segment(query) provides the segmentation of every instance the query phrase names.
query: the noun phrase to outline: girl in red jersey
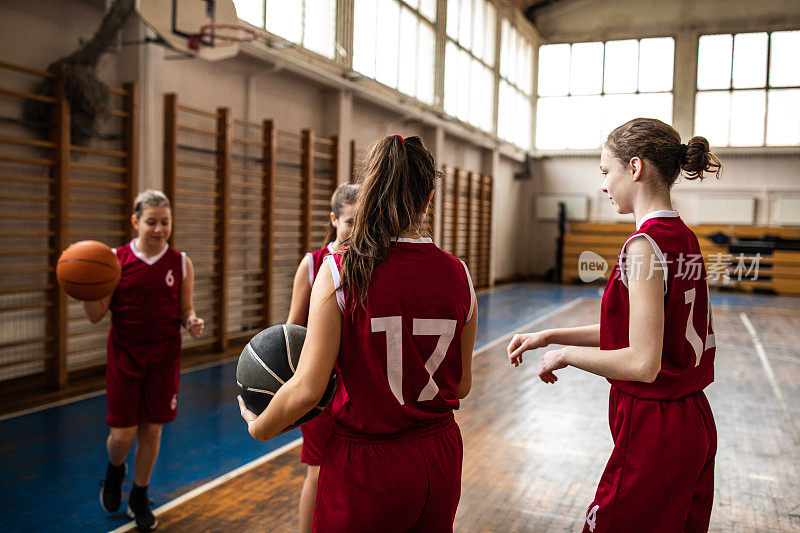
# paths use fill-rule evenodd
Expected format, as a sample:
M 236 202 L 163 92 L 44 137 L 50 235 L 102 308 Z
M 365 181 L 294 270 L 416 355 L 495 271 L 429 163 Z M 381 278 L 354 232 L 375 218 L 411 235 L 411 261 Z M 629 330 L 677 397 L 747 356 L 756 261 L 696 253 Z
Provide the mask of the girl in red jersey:
M 634 213 L 637 230 L 626 240 L 604 291 L 599 324 L 516 335 L 508 347 L 508 358 L 515 367 L 521 363 L 523 352 L 553 344 L 567 345 L 543 354 L 539 376 L 547 384 L 558 380 L 553 372 L 569 365 L 605 377 L 610 381 L 609 422 L 615 445 L 585 519 L 584 532 L 700 532 L 708 530 L 713 498 L 716 433 L 714 419 L 703 389 L 712 382 L 715 346 L 705 269 L 697 239 L 671 206 L 670 189 L 682 170 L 687 179 L 702 179 L 704 172 L 718 173 L 720 166 L 704 137 L 693 137 L 684 145 L 675 129 L 659 120 L 637 118 L 611 131 L 601 153 L 602 190 L 607 193 L 618 213 Z
M 312 530 L 329 532 L 414 531 L 451 531 L 459 499 L 463 444 L 452 413 L 470 390 L 472 350 L 478 325 L 474 290 L 466 266 L 420 235 L 420 226 L 433 196 L 436 173 L 434 159 L 416 136 L 405 140 L 395 134 L 376 143 L 370 151 L 357 201 L 354 227 L 341 252 L 328 257 L 312 289 L 307 335 L 296 374 L 282 386 L 261 416 L 247 410 L 240 398 L 241 412 L 253 437 L 264 440 L 276 436 L 320 401 L 335 364 L 338 384 L 331 408 L 334 419 L 333 434 L 323 453 Z
M 307 253 L 298 268 L 294 280 L 291 304 L 287 323 L 307 326 L 309 304 L 311 289 L 325 257 L 341 249 L 342 244 L 349 234 L 353 224 L 354 210 L 358 186 L 346 183 L 339 186 L 331 197 L 330 221 L 325 235 L 323 248 L 316 251 Z M 303 441 L 301 461 L 308 465 L 307 473 L 301 493 L 299 505 L 300 525 L 301 533 L 311 532 L 319 471 L 324 447 L 331 435 L 333 422 L 329 409 L 325 409 L 320 415 L 301 426 Z
M 179 378 L 181 341 L 180 327 L 184 326 L 194 338 L 201 336 L 205 322 L 196 316 L 193 306 L 194 273 L 192 263 L 184 253 L 176 251 L 168 245 L 172 225 L 170 203 L 161 191 L 147 190 L 136 198 L 131 221 L 139 235 L 129 243 L 114 250 L 122 266 L 121 278 L 115 293 L 101 300 L 84 303 L 84 308 L 91 322 L 98 322 L 110 308 L 112 316 L 108 340 L 107 383 L 108 414 L 106 420 L 110 428 L 107 444 L 109 462 L 100 500 L 106 512 L 118 511 L 122 498 L 122 482 L 127 470 L 125 460 L 134 441 L 138 439 L 135 457 L 134 483 L 129 498 L 128 515 L 135 519 L 138 530 L 150 531 L 156 528 L 157 522 L 149 507 L 147 488 L 159 449 L 162 425 L 175 419 Z

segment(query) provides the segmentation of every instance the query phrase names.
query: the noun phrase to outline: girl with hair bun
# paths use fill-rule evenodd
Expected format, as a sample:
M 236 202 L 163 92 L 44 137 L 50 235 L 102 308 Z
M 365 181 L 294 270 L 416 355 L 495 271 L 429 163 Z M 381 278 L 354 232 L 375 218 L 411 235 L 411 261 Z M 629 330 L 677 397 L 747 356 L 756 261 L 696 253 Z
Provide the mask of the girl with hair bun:
M 320 400 L 335 365 L 337 388 L 331 406 L 335 426 L 323 454 L 312 530 L 333 532 L 410 531 L 451 531 L 459 499 L 463 445 L 453 412 L 472 387 L 471 360 L 477 328 L 476 298 L 469 273 L 464 263 L 437 248 L 430 239 L 421 235 L 420 228 L 433 197 L 437 174 L 434 159 L 418 138 L 385 137 L 370 148 L 357 200 L 353 228 L 341 251 L 327 257 L 313 286 L 306 338 L 296 374 L 282 386 L 261 416 L 247 410 L 240 398 L 240 410 L 253 437 L 264 440 L 274 437 L 307 412 Z
M 331 208 L 330 217 L 322 248 L 306 254 L 299 266 L 295 275 L 290 309 L 287 323 L 307 326 L 309 303 L 312 287 L 326 256 L 339 250 L 349 234 L 353 224 L 354 208 L 358 191 L 358 185 L 346 183 L 338 186 L 331 198 Z M 308 465 L 307 471 L 299 502 L 300 532 L 307 533 L 311 531 L 316 493 L 320 466 L 325 445 L 330 437 L 333 423 L 330 413 L 330 409 L 326 408 L 321 414 L 301 426 L 303 438 L 301 461 Z
M 705 173 L 719 173 L 720 161 L 710 153 L 707 139 L 694 136 L 684 145 L 675 129 L 659 120 L 638 118 L 617 127 L 609 134 L 601 154 L 602 189 L 620 214 L 633 213 L 637 230 L 625 241 L 602 298 L 600 323 L 587 326 L 547 330 L 514 336 L 508 347 L 509 362 L 518 367 L 525 351 L 556 344 L 565 346 L 542 355 L 539 378 L 546 383 L 556 383 L 556 371 L 569 365 L 605 377 L 610 381 L 609 418 L 614 447 L 586 516 L 584 532 L 703 532 L 708 530 L 714 490 L 714 464 L 717 437 L 713 415 L 703 389 L 712 382 L 715 345 L 707 280 L 698 240 L 673 208 L 669 191 L 682 171 L 686 179 L 703 179 Z

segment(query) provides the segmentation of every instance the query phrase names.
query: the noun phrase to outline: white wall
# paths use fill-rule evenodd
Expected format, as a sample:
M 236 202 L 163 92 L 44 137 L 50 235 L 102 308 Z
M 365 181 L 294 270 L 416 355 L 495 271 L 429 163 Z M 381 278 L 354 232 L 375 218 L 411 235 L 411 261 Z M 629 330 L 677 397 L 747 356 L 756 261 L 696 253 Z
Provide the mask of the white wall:
M 450 168 L 458 168 L 464 170 L 469 170 L 482 173 L 488 173 L 491 171 L 484 158 L 484 149 L 478 146 L 472 145 L 455 136 L 450 135 L 446 135 L 444 141 L 443 150 L 439 156 L 442 164 Z
M 536 228 L 533 222 L 533 199 L 537 184 L 535 180 L 513 181 L 513 174 L 525 171 L 525 165 L 502 156 L 497 156 L 495 165 L 498 170 L 498 175 L 511 176 L 511 179 L 495 180 L 493 207 L 495 230 L 493 238 L 494 264 L 494 278 L 500 280 L 527 275 L 531 272 L 534 260 L 542 251 L 542 240 L 533 235 Z

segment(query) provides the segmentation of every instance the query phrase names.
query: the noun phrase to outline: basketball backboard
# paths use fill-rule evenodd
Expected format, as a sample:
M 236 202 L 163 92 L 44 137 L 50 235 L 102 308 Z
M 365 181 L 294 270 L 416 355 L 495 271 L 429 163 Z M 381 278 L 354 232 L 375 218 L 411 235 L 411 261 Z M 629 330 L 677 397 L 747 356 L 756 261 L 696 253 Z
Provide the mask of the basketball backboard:
M 198 57 L 211 61 L 229 58 L 239 54 L 239 41 L 252 40 L 256 33 L 239 23 L 233 0 L 136 0 L 136 11 L 145 23 L 153 29 L 168 46 L 189 57 Z

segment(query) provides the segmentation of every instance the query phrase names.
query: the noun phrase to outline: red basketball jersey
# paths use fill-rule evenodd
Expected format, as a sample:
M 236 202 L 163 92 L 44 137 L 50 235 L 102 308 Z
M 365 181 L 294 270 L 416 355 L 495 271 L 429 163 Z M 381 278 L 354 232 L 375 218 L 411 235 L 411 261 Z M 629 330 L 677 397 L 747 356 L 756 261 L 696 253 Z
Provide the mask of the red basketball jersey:
M 121 278 L 110 303 L 112 314 L 112 325 L 115 332 L 138 344 L 153 344 L 163 342 L 179 335 L 181 322 L 180 293 L 182 282 L 185 275 L 185 254 L 167 246 L 161 254 L 148 259 L 134 246 L 133 241 L 115 250 L 122 267 Z
M 392 434 L 412 427 L 421 421 L 446 417 L 460 406 L 456 391 L 462 376 L 461 331 L 473 313 L 474 289 L 465 264 L 436 247 L 429 238 L 401 239 L 394 243 L 386 259 L 375 267 L 367 290 L 366 309 L 361 306 L 353 295 L 340 289 L 335 293 L 343 314 L 340 352 L 337 361 L 337 389 L 332 404 L 332 412 L 337 423 L 356 431 L 376 435 Z M 343 255 L 335 253 L 325 261 L 330 265 L 335 285 L 339 286 L 339 266 Z
M 333 253 L 334 249 L 331 242 L 327 246 L 316 251 L 307 253 L 306 256 L 309 260 L 308 262 L 309 278 L 310 284 L 312 287 L 318 273 L 323 263 L 325 257 Z
M 614 386 L 635 397 L 649 399 L 677 399 L 704 388 L 713 381 L 713 364 L 715 353 L 715 345 L 706 273 L 698 241 L 695 235 L 684 223 L 676 211 L 656 211 L 643 218 L 637 230 L 626 241 L 609 279 L 603 296 L 601 309 L 600 348 L 606 350 L 621 349 L 629 346 L 629 295 L 625 271 L 620 264 L 628 261 L 630 267 L 646 277 L 651 268 L 663 271 L 665 280 L 664 313 L 664 333 L 661 370 L 653 383 L 613 380 L 609 380 Z M 658 259 L 652 266 L 643 259 L 625 255 L 626 246 L 634 238 L 646 238 L 652 245 Z

